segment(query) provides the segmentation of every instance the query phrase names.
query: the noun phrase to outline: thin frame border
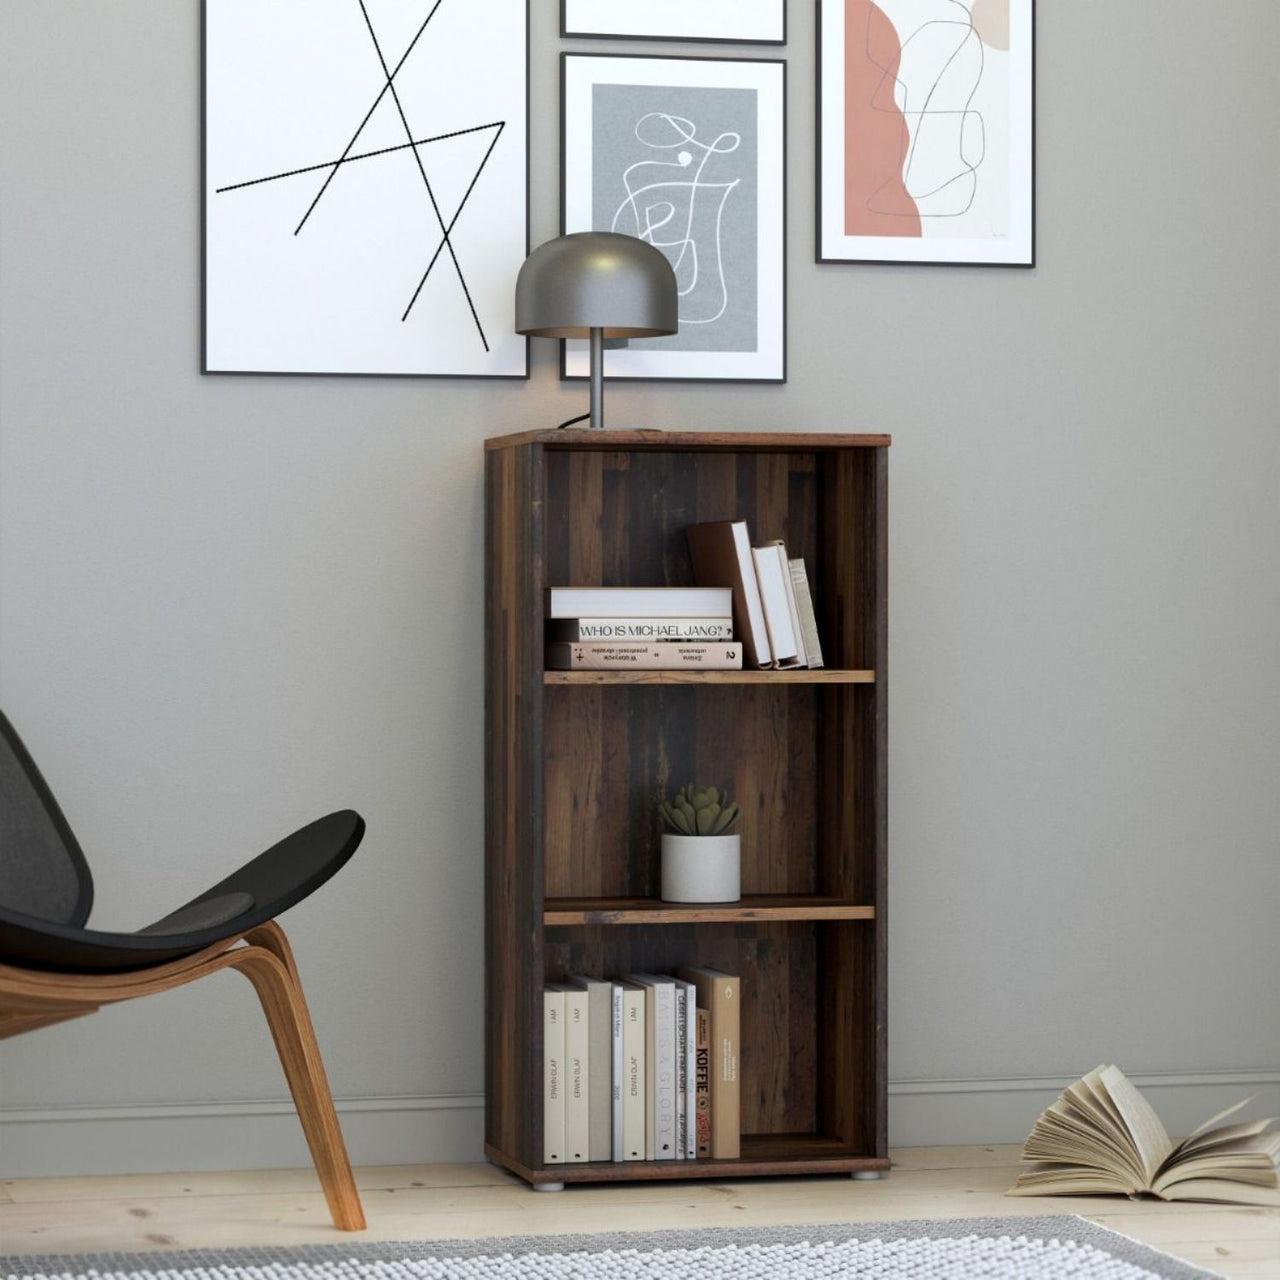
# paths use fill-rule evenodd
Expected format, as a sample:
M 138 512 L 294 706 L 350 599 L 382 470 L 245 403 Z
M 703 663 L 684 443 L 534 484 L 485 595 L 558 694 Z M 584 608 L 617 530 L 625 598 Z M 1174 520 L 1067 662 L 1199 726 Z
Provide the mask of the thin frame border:
M 789 14 L 787 0 L 778 0 L 782 10 L 783 27 L 781 38 L 776 40 L 755 40 L 738 37 L 720 37 L 706 36 L 702 37 L 668 36 L 569 31 L 567 27 L 567 0 L 560 0 L 560 35 L 562 39 L 584 39 L 640 41 L 667 41 L 685 44 L 730 44 L 734 45 L 782 47 L 787 45 L 789 33 Z
M 209 0 L 201 0 L 200 9 L 199 74 L 200 90 L 200 369 L 201 376 L 235 376 L 258 377 L 438 379 L 526 382 L 532 377 L 530 337 L 525 338 L 524 373 L 514 374 L 341 372 L 315 371 L 214 370 L 208 369 L 207 260 L 207 96 L 208 80 L 207 57 L 207 17 Z M 525 1 L 525 258 L 531 250 L 531 178 L 532 156 L 530 123 L 531 113 L 531 0 Z
M 964 262 L 824 257 L 822 253 L 822 206 L 823 106 L 822 57 L 823 9 L 828 0 L 817 0 L 815 43 L 815 263 L 821 265 L 946 267 L 1030 270 L 1037 265 L 1037 123 L 1038 115 L 1036 67 L 1037 59 L 1037 45 L 1036 0 L 1030 0 L 1031 8 L 1031 227 L 1030 260 L 1026 262 Z
M 781 208 L 782 308 L 782 374 L 775 378 L 671 377 L 643 377 L 632 375 L 606 375 L 606 381 L 612 383 L 646 383 L 766 385 L 780 385 L 788 382 L 789 340 L 788 202 L 788 155 L 789 93 L 788 60 L 784 58 L 749 57 L 722 57 L 695 55 L 608 53 L 562 51 L 560 82 L 560 235 L 566 234 L 566 157 L 567 141 L 566 96 L 568 59 L 573 58 L 615 58 L 619 59 L 708 62 L 731 62 L 779 65 L 782 72 L 782 110 L 781 135 L 783 143 Z M 578 383 L 588 381 L 585 376 L 567 374 L 567 341 L 560 339 L 560 379 L 564 382 Z

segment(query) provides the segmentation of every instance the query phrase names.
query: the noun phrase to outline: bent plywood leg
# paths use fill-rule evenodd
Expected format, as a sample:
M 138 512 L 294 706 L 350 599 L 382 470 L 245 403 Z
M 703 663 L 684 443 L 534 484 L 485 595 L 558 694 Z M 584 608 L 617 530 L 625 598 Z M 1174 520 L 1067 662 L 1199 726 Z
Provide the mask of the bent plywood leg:
M 364 1230 L 366 1223 L 309 1013 L 287 941 L 278 926 L 272 923 L 250 932 L 243 958 L 232 963 L 251 980 L 260 998 L 335 1226 L 348 1231 Z

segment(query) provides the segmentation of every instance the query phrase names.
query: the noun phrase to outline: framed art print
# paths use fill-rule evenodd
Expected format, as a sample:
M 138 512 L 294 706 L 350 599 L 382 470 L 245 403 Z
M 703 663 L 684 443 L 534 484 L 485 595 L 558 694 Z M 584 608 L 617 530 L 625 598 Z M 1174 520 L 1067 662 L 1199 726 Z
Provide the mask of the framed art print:
M 679 332 L 671 337 L 636 340 L 605 353 L 604 375 L 614 378 L 785 381 L 785 63 L 775 60 L 564 54 L 563 58 L 562 231 L 611 231 L 636 236 L 662 250 L 674 267 L 680 295 Z M 565 343 L 564 377 L 587 375 L 587 343 Z
M 204 0 L 204 370 L 212 372 L 527 377 L 527 340 L 514 333 L 514 279 L 528 251 L 527 0 Z
M 585 36 L 605 38 L 636 38 L 735 43 L 786 44 L 786 0 L 561 0 L 563 36 Z
M 818 261 L 1034 266 L 1034 0 L 820 0 L 818 43 Z

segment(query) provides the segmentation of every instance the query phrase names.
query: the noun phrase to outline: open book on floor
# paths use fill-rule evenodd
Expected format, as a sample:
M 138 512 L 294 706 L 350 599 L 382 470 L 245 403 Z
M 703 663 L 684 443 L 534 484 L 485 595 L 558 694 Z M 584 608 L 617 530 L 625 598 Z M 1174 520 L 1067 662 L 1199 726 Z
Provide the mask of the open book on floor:
M 1222 1124 L 1245 1105 L 1248 1099 L 1211 1118 L 1181 1142 L 1174 1144 L 1150 1104 L 1117 1066 L 1100 1066 L 1072 1085 L 1037 1120 L 1022 1153 L 1028 1166 L 1019 1176 L 1009 1195 L 1150 1195 L 1165 1200 L 1198 1200 L 1280 1207 L 1280 1132 L 1274 1119 Z

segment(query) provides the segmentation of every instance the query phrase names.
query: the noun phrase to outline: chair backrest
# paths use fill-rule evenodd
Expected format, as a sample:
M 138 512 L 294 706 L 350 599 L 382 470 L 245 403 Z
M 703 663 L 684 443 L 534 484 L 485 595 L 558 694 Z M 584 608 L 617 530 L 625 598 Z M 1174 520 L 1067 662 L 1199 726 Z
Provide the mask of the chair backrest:
M 48 921 L 80 927 L 86 922 L 92 902 L 93 886 L 89 866 L 61 811 L 22 742 L 6 717 L 0 712 L 0 906 Z

